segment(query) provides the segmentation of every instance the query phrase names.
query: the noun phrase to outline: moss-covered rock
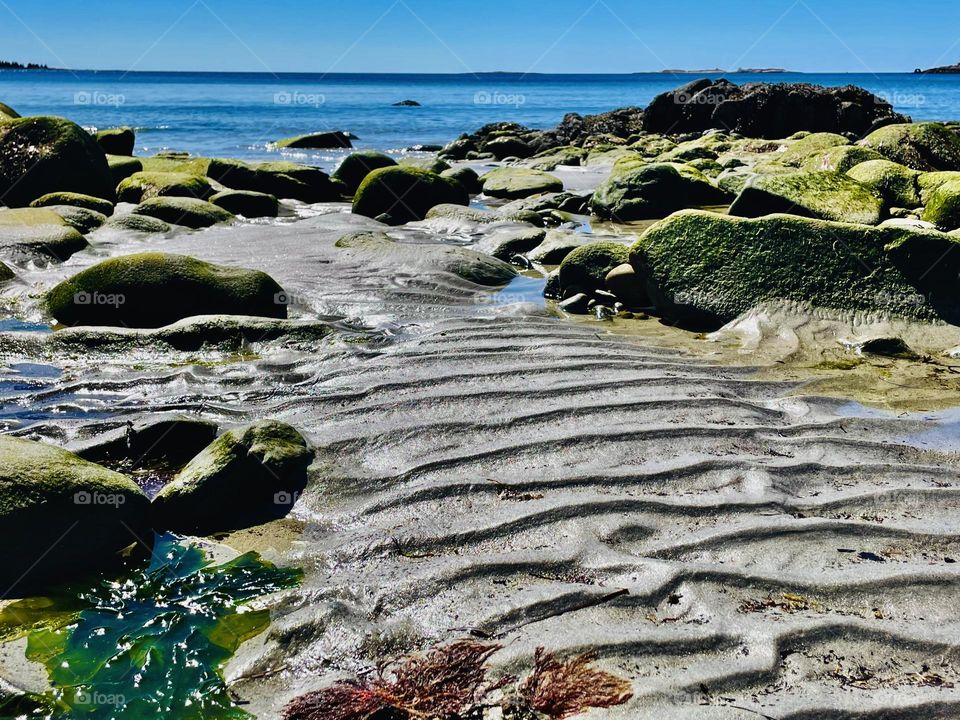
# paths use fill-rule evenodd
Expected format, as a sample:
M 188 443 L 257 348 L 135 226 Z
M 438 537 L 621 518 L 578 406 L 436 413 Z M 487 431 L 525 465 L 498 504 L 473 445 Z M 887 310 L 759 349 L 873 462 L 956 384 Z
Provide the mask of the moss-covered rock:
M 149 502 L 143 492 L 130 479 L 53 446 L 0 435 L 0 533 L 7 548 L 0 572 L 0 582 L 8 592 L 15 589 L 17 593 L 40 593 L 53 590 L 65 578 L 106 569 L 116 562 L 116 552 L 137 542 L 146 525 Z
M 948 127 L 939 123 L 918 123 L 889 125 L 881 128 L 868 135 L 860 144 L 875 150 L 889 159 L 913 169 L 923 171 L 946 170 L 960 170 L 960 137 Z
M 93 137 L 81 127 L 65 119 L 49 117 L 30 117 L 0 123 L 0 199 L 10 207 L 22 207 L 48 193 L 62 191 L 83 193 L 113 201 L 115 196 L 113 179 L 104 153 Z
M 94 325 L 151 328 L 163 327 L 184 318 L 200 315 L 240 315 L 279 318 L 286 318 L 286 299 L 280 286 L 268 275 L 259 271 L 215 265 L 186 256 L 155 253 L 145 253 L 112 258 L 84 270 L 54 287 L 46 296 L 46 305 L 51 315 L 64 325 Z
M 483 193 L 491 197 L 513 200 L 551 192 L 559 192 L 563 190 L 563 182 L 554 176 L 541 171 L 524 168 L 505 167 L 496 169 L 483 175 L 480 179 L 483 185 Z
M 447 162 L 437 157 L 405 157 L 400 160 L 399 165 L 403 167 L 415 168 L 428 171 L 439 174 L 451 169 L 451 165 Z
M 369 174 L 355 193 L 353 204 L 353 213 L 373 218 L 381 218 L 391 224 L 397 225 L 424 219 L 430 209 L 440 204 L 469 205 L 469 197 L 465 189 L 458 183 L 429 171 L 415 168 L 398 166 L 382 168 Z
M 121 127 L 100 131 L 96 133 L 96 139 L 99 144 L 106 154 L 120 156 L 132 156 L 134 152 L 135 142 L 135 133 L 133 129 L 128 127 Z
M 512 157 L 523 159 L 531 157 L 535 154 L 533 148 L 526 142 L 518 137 L 510 135 L 497 137 L 485 143 L 482 149 L 486 152 L 493 154 L 497 160 L 503 160 Z
M 223 209 L 206 201 L 195 198 L 181 197 L 158 197 L 147 200 L 139 205 L 133 210 L 134 214 L 152 217 L 174 225 L 180 225 L 195 229 L 200 229 L 235 220 L 234 215 Z
M 918 172 L 897 163 L 883 159 L 866 161 L 849 169 L 846 174 L 881 197 L 888 207 L 914 208 L 922 204 L 918 189 Z
M 0 122 L 17 119 L 21 117 L 16 111 L 9 106 L 1 102 L 0 103 Z
M 631 162 L 619 162 L 610 178 L 599 186 L 590 201 L 590 209 L 600 217 L 626 221 L 659 218 L 664 217 L 680 209 L 722 204 L 730 201 L 730 195 L 710 182 L 703 174 L 690 166 L 666 163 L 638 164 Z
M 87 208 L 69 205 L 54 205 L 47 208 L 61 217 L 68 225 L 72 227 L 80 233 L 85 235 L 102 226 L 107 221 L 107 216 L 101 213 L 91 210 Z
M 330 202 L 340 201 L 345 191 L 343 184 L 333 180 L 321 169 L 290 162 L 275 162 L 261 163 L 244 168 L 238 161 L 215 160 L 210 162 L 207 175 L 231 189 L 248 190 L 270 194 L 282 199 L 291 199 L 309 203 Z M 238 171 L 242 169 L 252 168 L 252 174 Z
M 779 155 L 778 161 L 785 165 L 799 167 L 812 153 L 820 153 L 834 147 L 849 145 L 850 141 L 844 136 L 833 133 L 811 133 L 798 140 L 790 142 L 786 150 Z
M 575 249 L 564 258 L 559 268 L 559 279 L 561 291 L 564 296 L 574 293 L 586 293 L 591 294 L 597 291 L 606 289 L 605 279 L 612 269 L 630 261 L 630 247 L 614 242 L 594 242 Z
M 464 222 L 484 224 L 491 224 L 504 221 L 504 217 L 493 211 L 457 204 L 440 204 L 430 209 L 425 216 L 425 220 L 450 220 L 456 222 Z
M 137 203 L 154 198 L 163 197 L 190 197 L 205 200 L 215 193 L 207 178 L 186 173 L 154 172 L 144 172 L 136 173 L 122 181 L 117 188 L 118 199 L 122 202 Z
M 354 194 L 368 174 L 380 168 L 397 166 L 397 162 L 391 157 L 383 153 L 374 151 L 357 151 L 345 158 L 333 174 L 332 177 L 343 183 L 349 196 Z
M 871 225 L 879 224 L 882 218 L 882 205 L 880 200 L 868 189 L 851 178 L 838 173 L 826 172 L 814 172 L 783 175 L 757 175 L 750 179 L 730 208 L 730 215 L 750 218 L 779 213 L 843 222 L 849 222 Z
M 928 202 L 932 193 L 945 184 L 960 181 L 960 172 L 954 171 L 942 171 L 936 172 L 920 173 L 917 178 L 917 184 L 921 199 L 923 203 Z
M 277 217 L 279 213 L 279 201 L 275 196 L 252 191 L 242 191 L 228 190 L 216 194 L 209 198 L 211 203 L 235 215 L 239 215 L 248 218 Z
M 108 216 L 113 214 L 114 204 L 106 200 L 79 193 L 65 192 L 48 193 L 30 203 L 30 207 L 34 208 L 65 205 L 85 208 Z
M 951 231 L 960 228 L 960 180 L 955 180 L 942 184 L 929 195 L 922 219 L 935 224 L 940 230 Z
M 715 160 L 706 158 L 689 161 L 687 165 L 693 168 L 708 178 L 714 179 L 720 176 L 724 171 L 724 167 Z
M 331 149 L 352 148 L 352 143 L 348 134 L 340 131 L 331 131 L 304 135 L 283 139 L 276 142 L 277 148 L 298 149 Z
M 684 143 L 671 150 L 662 154 L 657 157 L 657 162 L 682 164 L 691 162 L 697 160 L 715 160 L 719 157 L 717 152 L 699 143 Z
M 855 166 L 865 162 L 884 159 L 882 155 L 871 149 L 857 145 L 842 145 L 808 155 L 801 165 L 802 169 L 809 172 L 826 171 L 845 173 Z
M 136 158 L 112 155 L 107 155 L 107 160 L 109 169 L 114 187 L 120 184 L 124 180 L 136 173 L 143 171 L 144 167 L 142 161 Z
M 543 242 L 533 250 L 528 253 L 527 257 L 532 261 L 546 266 L 555 265 L 560 265 L 566 257 L 579 248 L 595 242 L 591 237 L 583 234 L 557 230 L 553 230 L 548 232 Z
M 441 177 L 452 180 L 458 183 L 471 195 L 481 193 L 483 188 L 479 175 L 470 167 L 463 166 L 446 170 L 441 173 Z
M 543 151 L 524 161 L 522 165 L 531 169 L 547 172 L 551 172 L 559 167 L 580 166 L 588 156 L 589 151 L 583 148 L 572 146 L 562 146 Z
M 303 437 L 291 426 L 272 420 L 226 432 L 200 453 L 157 495 L 152 504 L 154 523 L 158 528 L 183 533 L 207 535 L 217 532 L 246 528 L 285 516 L 290 512 L 297 497 L 307 484 L 307 470 L 314 456 Z
M 960 265 L 960 253 L 948 253 L 958 242 L 946 234 L 895 227 L 872 227 L 777 215 L 752 220 L 699 211 L 683 211 L 651 227 L 631 249 L 631 263 L 646 280 L 650 294 L 659 311 L 671 319 L 691 325 L 720 325 L 767 300 L 805 301 L 819 307 L 868 313 L 885 313 L 920 320 L 945 319 L 953 323 L 960 319 L 960 301 L 954 289 Z
M 36 259 L 42 259 L 62 262 L 88 246 L 86 239 L 59 215 L 48 208 L 20 208 L 0 211 L 0 254 L 16 261 Z
M 102 227 L 106 229 L 110 229 L 143 233 L 151 233 L 164 234 L 172 231 L 171 225 L 161 220 L 144 215 L 138 215 L 132 214 L 115 215 L 107 219 Z

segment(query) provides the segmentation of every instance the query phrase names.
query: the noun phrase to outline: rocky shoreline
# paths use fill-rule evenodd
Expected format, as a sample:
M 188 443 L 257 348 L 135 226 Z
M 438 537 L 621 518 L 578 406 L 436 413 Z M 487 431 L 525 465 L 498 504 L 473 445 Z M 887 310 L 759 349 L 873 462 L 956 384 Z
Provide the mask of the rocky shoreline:
M 913 669 L 932 653 L 929 620 L 951 605 L 948 589 L 933 591 L 923 619 L 905 621 L 914 649 L 902 652 L 866 617 L 855 627 L 840 617 L 863 604 L 855 588 L 874 581 L 881 615 L 900 615 L 911 581 L 949 589 L 955 541 L 936 507 L 928 537 L 936 557 L 919 580 L 869 574 L 823 584 L 804 548 L 882 535 L 875 545 L 918 555 L 921 529 L 887 497 L 870 500 L 895 526 L 871 523 L 860 495 L 885 491 L 861 476 L 830 479 L 855 464 L 868 465 L 911 498 L 955 492 L 951 448 L 918 449 L 901 438 L 931 431 L 926 421 L 859 417 L 847 423 L 833 401 L 798 398 L 792 382 L 756 379 L 753 371 L 630 338 L 653 318 L 692 339 L 704 334 L 756 359 L 743 336 L 785 349 L 777 361 L 806 352 L 851 371 L 877 357 L 882 377 L 919 366 L 949 389 L 951 360 L 959 354 L 960 128 L 954 123 L 913 123 L 861 89 L 699 80 L 638 107 L 587 117 L 569 115 L 551 131 L 498 122 L 453 141 L 435 157 L 401 159 L 363 150 L 349 154 L 333 174 L 289 162 L 251 163 L 175 154 L 136 158 L 129 127 L 92 134 L 63 118 L 24 118 L 0 104 L 0 266 L 3 302 L 11 317 L 55 326 L 54 332 L 0 331 L 0 358 L 11 367 L 50 362 L 70 369 L 63 386 L 79 397 L 110 386 L 133 400 L 111 424 L 56 416 L 8 425 L 0 440 L 0 529 L 20 554 L 0 571 L 9 599 L 50 592 L 66 579 L 119 572 L 126 549 L 164 531 L 256 545 L 280 564 L 304 568 L 304 586 L 275 601 L 275 627 L 241 650 L 229 671 L 260 717 L 314 718 L 343 678 L 363 677 L 364 667 L 474 635 L 493 669 L 533 668 L 516 690 L 486 698 L 510 717 L 555 717 L 542 667 L 607 683 L 617 692 L 583 697 L 575 712 L 600 707 L 611 717 L 633 717 L 654 707 L 666 717 L 693 717 L 678 696 L 710 680 L 701 700 L 729 718 L 759 693 L 791 717 L 844 704 L 809 673 L 789 688 L 776 688 L 773 650 L 789 636 L 763 623 L 771 610 L 791 617 L 810 657 L 829 652 L 817 608 L 840 624 L 836 643 L 852 654 L 857 631 Z M 953 651 L 929 683 L 913 683 L 880 666 L 870 676 L 924 713 L 941 701 L 925 690 L 936 687 L 955 710 Z M 653 622 L 647 636 L 682 679 L 662 678 L 615 636 L 622 624 Z M 760 548 L 769 530 L 787 559 L 753 573 L 748 547 Z M 349 147 L 349 132 L 281 140 L 286 147 Z M 382 694 L 375 712 L 407 712 L 385 699 L 403 688 L 387 680 L 362 687 Z M 589 615 L 595 629 L 564 634 L 564 615 Z M 745 663 L 751 649 L 757 666 L 724 673 L 724 647 Z M 783 527 L 762 529 L 764 508 L 779 508 Z M 678 665 L 687 647 L 704 655 L 689 672 Z M 466 696 L 450 717 L 473 717 Z M 719 518 L 741 528 L 725 539 Z M 637 479 L 654 491 L 634 500 Z M 584 658 L 567 666 L 553 652 Z M 898 471 L 916 480 L 901 489 Z

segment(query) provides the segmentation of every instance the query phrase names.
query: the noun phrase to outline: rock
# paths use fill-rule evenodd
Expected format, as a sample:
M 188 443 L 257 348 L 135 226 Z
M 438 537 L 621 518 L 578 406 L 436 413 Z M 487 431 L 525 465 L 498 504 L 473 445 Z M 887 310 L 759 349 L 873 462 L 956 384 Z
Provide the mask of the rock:
M 191 316 L 224 314 L 281 318 L 286 318 L 286 300 L 282 289 L 270 276 L 258 271 L 214 265 L 186 256 L 155 253 L 145 253 L 112 258 L 84 270 L 54 287 L 45 297 L 48 311 L 63 325 L 96 325 L 138 328 L 159 328 Z
M 81 233 L 66 223 L 62 217 L 48 208 L 20 208 L 18 209 L 0 210 L 0 254 L 15 261 L 26 261 L 38 259 L 61 262 L 66 261 L 75 253 L 88 247 L 88 243 Z
M 712 80 L 704 78 L 690 83 L 676 90 L 657 96 L 644 111 L 642 126 L 646 132 L 669 134 L 697 132 L 715 128 L 753 138 L 785 138 L 799 131 L 864 134 L 882 124 L 905 122 L 910 120 L 894 112 L 890 104 L 862 89 L 852 86 L 829 88 L 800 83 L 779 84 L 753 83 L 738 86 L 724 79 Z
M 111 155 L 107 155 L 107 160 L 113 186 L 115 187 L 132 175 L 144 169 L 142 161 L 136 158 Z
M 478 151 L 478 146 L 474 140 L 462 137 L 450 143 L 441 150 L 439 156 L 450 161 L 462 161 L 467 159 L 469 153 Z
M 161 220 L 144 215 L 126 214 L 122 215 L 115 215 L 107 219 L 102 227 L 111 229 L 144 233 L 151 233 L 164 234 L 172 231 L 172 226 Z
M 572 314 L 588 314 L 590 310 L 590 297 L 585 293 L 577 293 L 560 302 L 557 307 L 563 311 Z
M 946 126 L 939 123 L 919 123 L 889 125 L 873 132 L 861 141 L 861 145 L 872 149 L 891 160 L 914 170 L 927 171 L 942 170 L 953 171 L 960 170 L 960 137 Z
M 501 260 L 512 263 L 515 256 L 524 254 L 538 247 L 546 237 L 546 231 L 541 228 L 525 225 L 507 227 L 496 230 L 484 238 L 479 245 L 479 249 Z
M 919 355 L 909 347 L 909 346 L 902 338 L 894 337 L 883 337 L 872 339 L 859 344 L 856 351 L 860 354 L 876 355 L 883 357 L 914 360 L 919 359 Z
M 534 262 L 543 265 L 560 265 L 569 254 L 580 247 L 596 241 L 592 238 L 584 235 L 555 230 L 548 232 L 545 240 L 532 251 L 528 253 L 528 258 Z
M 116 563 L 116 553 L 137 542 L 146 527 L 149 501 L 137 485 L 127 478 L 53 446 L 0 435 L 0 532 L 8 549 L 0 573 L 0 580 L 7 596 L 12 593 L 19 596 L 52 592 L 64 580 L 107 569 Z
M 115 185 L 103 152 L 93 137 L 79 126 L 67 120 L 50 117 L 31 117 L 0 123 L 0 196 L 9 207 L 22 207 L 45 194 L 61 191 L 82 193 L 113 201 Z
M 159 467 L 179 469 L 217 438 L 217 423 L 188 416 L 177 416 L 163 419 L 144 419 L 98 433 L 92 438 L 72 443 L 68 449 L 85 460 L 107 466 L 132 470 L 144 467 Z
M 850 145 L 850 141 L 845 136 L 834 133 L 824 132 L 822 133 L 810 133 L 797 140 L 791 142 L 783 153 L 779 153 L 778 160 L 782 164 L 794 167 L 800 167 L 811 154 L 820 153 L 836 147 Z
M 893 218 L 886 220 L 879 227 L 893 227 L 924 231 L 936 231 L 937 227 L 935 224 L 912 217 L 904 217 L 900 218 Z
M 861 163 L 847 170 L 846 174 L 882 198 L 889 207 L 915 208 L 922 204 L 918 189 L 918 172 L 888 160 L 878 159 Z
M 327 149 L 352 148 L 350 136 L 346 133 L 339 131 L 303 135 L 276 141 L 277 148 L 300 149 Z
M 882 160 L 883 156 L 872 149 L 856 145 L 842 145 L 809 154 L 799 167 L 808 172 L 823 171 L 831 171 L 845 173 L 857 165 L 870 161 Z
M 134 152 L 135 142 L 135 134 L 132 128 L 126 127 L 104 130 L 96 133 L 96 140 L 106 154 L 120 156 L 132 156 Z
M 17 119 L 21 117 L 17 112 L 7 105 L 1 102 L 0 103 L 0 122 Z
M 423 219 L 431 208 L 442 204 L 469 205 L 469 196 L 459 183 L 442 177 L 432 172 L 415 168 L 398 166 L 382 168 L 369 174 L 357 190 L 353 203 L 353 213 L 373 218 L 386 214 L 392 218 L 392 224 L 402 224 Z
M 551 172 L 560 166 L 580 166 L 588 155 L 588 150 L 572 146 L 564 146 L 544 151 L 523 162 L 521 166 L 546 172 Z
M 408 100 L 410 99 L 393 103 L 393 107 L 421 107 L 421 103 L 414 100 Z
M 954 180 L 941 185 L 929 195 L 922 218 L 925 221 L 935 224 L 939 229 L 947 231 L 960 229 L 960 180 Z
M 227 211 L 208 202 L 196 198 L 178 197 L 156 197 L 148 200 L 139 205 L 133 210 L 133 214 L 148 216 L 176 225 L 181 225 L 194 229 L 199 229 L 235 220 L 234 216 Z
M 715 160 L 705 158 L 691 161 L 687 165 L 693 168 L 701 173 L 709 179 L 717 178 L 724 172 L 724 168 Z
M 504 136 L 495 138 L 484 144 L 482 149 L 486 152 L 492 153 L 497 160 L 503 160 L 510 157 L 514 157 L 523 159 L 528 158 L 535 154 L 533 150 L 526 142 L 519 138 L 514 136 Z
M 649 306 L 650 302 L 642 278 L 631 264 L 628 262 L 611 269 L 605 278 L 605 288 L 610 292 L 627 308 L 637 308 Z
M 450 164 L 439 158 L 435 157 L 407 157 L 401 159 L 399 163 L 400 166 L 420 169 L 439 174 L 451 169 Z
M 557 127 L 543 134 L 547 145 L 554 147 L 567 146 L 583 147 L 589 143 L 590 139 L 599 136 L 628 139 L 642 131 L 644 111 L 636 107 L 626 107 L 599 114 L 583 116 L 575 113 L 568 113 Z
M 751 218 L 778 213 L 783 213 L 834 221 L 876 225 L 881 221 L 882 205 L 879 199 L 866 188 L 847 176 L 829 172 L 815 172 L 784 175 L 756 175 L 751 179 L 728 210 L 731 215 Z
M 616 166 L 612 175 L 598 187 L 590 201 L 590 208 L 598 217 L 615 219 L 620 222 L 664 217 L 680 209 L 728 203 L 731 196 L 713 184 L 699 171 L 684 165 L 657 163 L 638 166 L 626 164 Z
M 559 268 L 559 276 L 561 291 L 564 295 L 574 292 L 584 292 L 592 295 L 599 290 L 606 290 L 606 277 L 614 268 L 629 262 L 630 252 L 628 246 L 619 243 L 606 241 L 586 244 L 576 249 L 564 258 Z
M 250 527 L 287 515 L 307 483 L 307 470 L 315 457 L 303 437 L 291 426 L 273 421 L 266 421 L 226 432 L 194 458 L 155 498 L 152 507 L 156 527 L 176 532 L 204 535 Z
M 920 173 L 917 177 L 917 184 L 922 202 L 925 203 L 929 201 L 931 195 L 943 185 L 960 181 L 960 172 L 951 171 Z
M 504 218 L 496 212 L 457 204 L 441 204 L 431 208 L 426 214 L 425 219 L 429 220 L 446 219 L 458 222 L 467 222 L 485 224 L 489 224 L 503 222 Z
M 117 194 L 120 202 L 137 203 L 154 198 L 165 197 L 184 197 L 205 200 L 215 193 L 206 177 L 183 173 L 161 172 L 137 172 L 124 180 L 117 186 Z
M 521 168 L 498 168 L 484 175 L 480 179 L 483 184 L 483 193 L 491 197 L 513 200 L 551 192 L 559 192 L 563 190 L 563 181 L 545 172 Z
M 332 179 L 320 169 L 289 162 L 274 162 L 249 165 L 238 161 L 210 160 L 207 175 L 230 189 L 255 191 L 270 194 L 282 199 L 293 199 L 308 203 L 335 202 L 342 200 L 345 189 L 341 182 Z
M 718 327 L 765 301 L 782 299 L 840 311 L 886 314 L 920 320 L 960 321 L 960 301 L 954 289 L 960 266 L 960 253 L 950 251 L 958 241 L 941 233 L 837 223 L 783 215 L 745 219 L 698 211 L 682 211 L 651 227 L 631 250 L 631 263 L 644 278 L 655 306 L 669 319 L 689 325 Z
M 31 202 L 29 206 L 33 208 L 65 205 L 83 208 L 108 216 L 112 215 L 114 208 L 114 204 L 106 200 L 78 193 L 68 192 L 57 192 L 47 194 Z
M 279 201 L 275 196 L 252 191 L 242 191 L 228 190 L 216 194 L 209 198 L 211 203 L 235 215 L 239 215 L 248 218 L 277 217 L 279 213 Z
M 51 210 L 61 217 L 68 225 L 72 227 L 80 233 L 84 235 L 100 227 L 106 222 L 107 216 L 101 213 L 82 207 L 67 205 L 49 206 L 47 209 Z
M 471 167 L 463 167 L 451 168 L 442 172 L 441 177 L 453 180 L 458 183 L 471 195 L 482 193 L 483 186 L 478 175 Z
M 333 177 L 343 183 L 348 195 L 353 195 L 369 173 L 380 168 L 397 166 L 397 162 L 389 156 L 383 153 L 372 151 L 358 151 L 347 156 L 333 174 Z

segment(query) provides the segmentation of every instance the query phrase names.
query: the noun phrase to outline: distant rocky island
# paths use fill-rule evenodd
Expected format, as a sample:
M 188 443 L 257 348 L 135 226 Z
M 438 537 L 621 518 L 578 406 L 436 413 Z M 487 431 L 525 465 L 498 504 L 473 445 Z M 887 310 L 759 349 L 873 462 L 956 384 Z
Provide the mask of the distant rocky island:
M 25 65 L 17 62 L 5 61 L 0 61 L 0 70 L 47 70 L 50 68 L 46 65 L 33 63 L 29 63 Z
M 662 74 L 759 74 L 779 74 L 789 72 L 784 68 L 740 68 L 736 70 L 729 70 L 717 68 L 712 69 L 667 69 L 659 72 Z
M 919 68 L 915 70 L 915 74 L 949 74 L 960 73 L 960 63 L 952 65 L 933 68 L 924 70 Z

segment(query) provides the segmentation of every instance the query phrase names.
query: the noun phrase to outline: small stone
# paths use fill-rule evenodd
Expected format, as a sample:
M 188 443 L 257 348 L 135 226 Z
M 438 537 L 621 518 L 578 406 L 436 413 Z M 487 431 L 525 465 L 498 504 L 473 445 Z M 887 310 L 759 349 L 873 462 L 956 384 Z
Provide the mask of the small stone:
M 578 293 L 559 303 L 558 306 L 562 311 L 572 314 L 587 314 L 590 309 L 589 304 L 591 299 L 584 293 Z

